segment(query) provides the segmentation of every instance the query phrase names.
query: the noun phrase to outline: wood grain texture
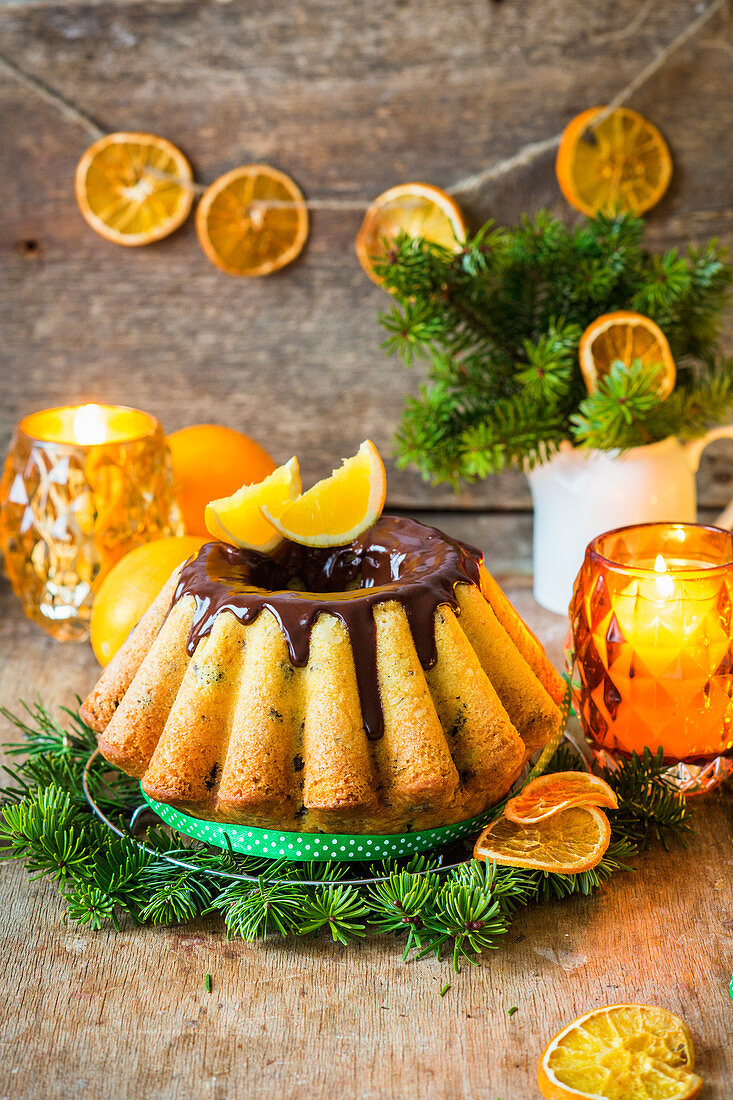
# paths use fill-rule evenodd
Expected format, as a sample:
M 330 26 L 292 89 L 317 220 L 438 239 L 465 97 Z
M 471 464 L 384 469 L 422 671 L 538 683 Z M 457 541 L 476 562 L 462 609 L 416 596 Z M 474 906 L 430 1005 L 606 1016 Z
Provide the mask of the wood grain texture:
M 731 1008 L 727 987 L 733 965 L 730 874 L 733 819 L 729 788 L 700 802 L 695 833 L 686 850 L 653 851 L 637 860 L 637 873 L 617 875 L 599 895 L 521 912 L 499 950 L 455 977 L 446 961 L 401 965 L 395 941 L 379 936 L 346 950 L 322 938 L 249 945 L 226 939 L 219 919 L 203 919 L 184 927 L 86 931 L 69 923 L 53 885 L 29 882 L 17 864 L 0 865 L 0 904 L 3 959 L 0 1006 L 0 1098 L 59 1100 L 72 1095 L 80 1100 L 170 1100 L 272 1097 L 295 1100 L 340 1096 L 362 1100 L 535 1100 L 536 1063 L 546 1040 L 569 1020 L 595 1006 L 626 1000 L 658 1004 L 682 1015 L 692 1028 L 706 1100 L 728 1100 L 733 1072 Z M 18 694 L 41 694 L 49 705 L 69 703 L 92 684 L 98 671 L 86 644 L 59 645 L 22 617 L 5 581 L 0 586 L 0 704 L 15 708 Z M 531 599 L 518 547 L 523 537 L 466 516 L 454 518 L 463 536 L 486 548 L 489 563 L 499 574 L 507 562 L 501 546 L 515 546 L 521 579 L 502 573 L 512 598 L 559 664 L 566 621 L 539 610 Z M 212 993 L 204 991 L 204 973 L 212 974 Z M 452 986 L 444 998 L 438 994 L 446 981 Z
M 581 0 L 469 1 L 448 7 L 440 0 L 347 0 L 232 0 L 55 3 L 14 1 L 0 5 L 0 52 L 87 110 L 107 129 L 147 129 L 167 135 L 191 157 L 198 180 L 209 181 L 232 166 L 256 159 L 269 161 L 291 173 L 309 195 L 368 200 L 395 182 L 423 178 L 444 187 L 559 130 L 581 108 L 608 100 L 695 16 L 693 0 L 618 0 L 589 5 Z M 387 453 L 403 399 L 418 386 L 420 375 L 383 358 L 375 315 L 388 299 L 364 277 L 353 252 L 359 213 L 316 212 L 303 258 L 280 275 L 260 280 L 232 280 L 214 269 L 199 250 L 192 219 L 172 238 L 145 249 L 123 249 L 101 240 L 82 221 L 72 196 L 73 167 L 89 139 L 10 78 L 0 78 L 1 263 L 0 448 L 20 414 L 34 408 L 89 397 L 137 404 L 158 414 L 170 430 L 198 421 L 221 421 L 254 433 L 281 460 L 298 451 L 306 480 L 320 475 L 369 434 Z M 657 247 L 711 236 L 731 241 L 730 174 L 731 53 L 729 12 L 720 14 L 639 91 L 632 103 L 661 126 L 676 159 L 673 187 L 649 221 L 649 240 Z M 505 224 L 544 205 L 569 217 L 548 156 L 476 194 L 464 204 L 474 225 L 491 215 Z M 447 487 L 429 488 L 412 472 L 390 472 L 391 504 L 506 509 L 529 506 L 528 489 L 520 474 L 491 480 L 455 498 Z M 731 496 L 733 444 L 719 443 L 703 462 L 702 503 L 723 506 Z

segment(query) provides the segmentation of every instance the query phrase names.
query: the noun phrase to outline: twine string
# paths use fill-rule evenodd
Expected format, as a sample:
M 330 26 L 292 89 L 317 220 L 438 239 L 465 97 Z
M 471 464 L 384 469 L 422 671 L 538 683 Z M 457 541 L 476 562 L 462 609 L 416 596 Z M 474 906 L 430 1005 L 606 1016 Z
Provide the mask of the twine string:
M 594 117 L 588 129 L 591 133 L 607 119 L 616 109 L 624 104 L 683 46 L 696 36 L 716 13 L 723 9 L 728 0 L 713 0 L 710 4 L 701 12 L 611 99 L 609 103 Z M 539 158 L 559 147 L 562 136 L 562 132 L 541 140 L 527 143 L 516 153 L 454 183 L 444 190 L 454 197 L 474 194 L 486 185 L 529 165 Z M 109 134 L 94 119 L 36 77 L 25 72 L 4 56 L 0 54 L 0 70 L 51 106 L 68 121 L 80 127 L 95 142 Z M 303 209 L 311 211 L 328 211 L 365 212 L 371 205 L 370 200 L 318 197 L 304 200 L 252 200 L 250 209 Z M 149 175 L 176 184 L 198 196 L 205 193 L 207 185 L 173 176 L 149 166 L 145 169 Z

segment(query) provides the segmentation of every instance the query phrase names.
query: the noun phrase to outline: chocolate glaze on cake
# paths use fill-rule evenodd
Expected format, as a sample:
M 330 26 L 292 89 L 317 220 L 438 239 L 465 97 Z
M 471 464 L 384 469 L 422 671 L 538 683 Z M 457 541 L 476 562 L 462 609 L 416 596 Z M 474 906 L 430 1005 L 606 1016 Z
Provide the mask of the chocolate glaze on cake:
M 365 730 L 372 741 L 383 735 L 383 720 L 377 675 L 376 636 L 373 607 L 380 602 L 397 601 L 405 608 L 421 666 L 427 670 L 437 662 L 433 619 L 438 606 L 448 604 L 457 614 L 459 610 L 455 589 L 458 584 L 479 585 L 481 552 L 413 519 L 383 515 L 374 526 L 347 546 L 323 549 L 306 547 L 286 541 L 271 556 L 217 542 L 208 543 L 183 567 L 173 601 L 192 595 L 196 607 L 187 647 L 190 656 L 202 638 L 209 634 L 219 611 L 227 610 L 244 623 L 251 623 L 265 607 L 275 616 L 283 632 L 293 666 L 304 667 L 308 662 L 312 624 L 322 612 L 340 618 L 349 633 Z

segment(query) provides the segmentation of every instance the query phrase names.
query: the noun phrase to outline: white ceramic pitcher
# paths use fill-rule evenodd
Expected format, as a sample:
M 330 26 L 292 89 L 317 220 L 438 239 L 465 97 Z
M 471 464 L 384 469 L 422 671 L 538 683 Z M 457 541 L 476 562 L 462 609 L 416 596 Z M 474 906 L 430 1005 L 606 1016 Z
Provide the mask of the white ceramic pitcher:
M 697 517 L 695 476 L 702 452 L 708 444 L 719 438 L 733 438 L 733 424 L 714 429 L 698 439 L 682 444 L 675 436 L 621 453 L 575 449 L 568 442 L 548 461 L 528 472 L 534 510 L 533 560 L 535 600 L 544 608 L 563 615 L 567 614 L 574 580 L 581 565 L 587 544 L 595 536 L 611 529 L 629 524 L 658 521 L 695 522 Z

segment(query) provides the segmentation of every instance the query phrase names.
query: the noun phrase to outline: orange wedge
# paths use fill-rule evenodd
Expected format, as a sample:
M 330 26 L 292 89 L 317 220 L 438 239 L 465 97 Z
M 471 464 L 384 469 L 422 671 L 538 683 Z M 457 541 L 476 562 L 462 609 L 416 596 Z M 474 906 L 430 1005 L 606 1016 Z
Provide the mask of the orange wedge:
M 628 108 L 617 108 L 595 126 L 594 120 L 604 108 L 596 107 L 583 111 L 570 121 L 562 136 L 556 160 L 556 174 L 563 195 L 572 206 L 592 218 L 601 213 L 613 214 L 622 211 L 640 215 L 652 208 L 662 198 L 671 180 L 672 162 L 669 149 L 659 130 L 639 113 Z
M 258 483 L 243 487 L 229 497 L 211 501 L 206 508 L 205 517 L 206 528 L 212 536 L 229 544 L 266 553 L 272 550 L 282 541 L 282 537 L 263 513 L 262 507 L 266 504 L 271 514 L 277 515 L 299 496 L 302 489 L 298 460 L 294 457 Z
M 343 461 L 342 465 L 327 478 L 320 481 L 276 516 L 268 507 L 263 507 L 264 515 L 283 536 L 299 544 L 318 547 L 346 545 L 375 523 L 382 511 L 386 494 L 386 477 L 383 463 L 377 449 L 369 439 L 361 444 L 357 454 Z
M 608 374 L 614 361 L 619 360 L 629 367 L 637 359 L 650 370 L 658 370 L 658 392 L 662 398 L 667 398 L 674 388 L 676 380 L 676 368 L 667 339 L 657 324 L 644 315 L 630 311 L 623 310 L 604 314 L 590 324 L 581 337 L 579 347 L 579 359 L 582 373 L 589 393 L 593 393 L 597 388 L 599 379 Z
M 409 183 L 393 187 L 382 194 L 369 206 L 356 240 L 356 252 L 363 269 L 375 283 L 382 284 L 374 270 L 372 261 L 386 256 L 391 243 L 401 231 L 415 238 L 420 237 L 455 251 L 460 250 L 466 237 L 466 227 L 461 210 L 453 199 L 441 189 L 422 183 Z
M 501 865 L 540 869 L 550 873 L 575 874 L 592 869 L 600 862 L 610 842 L 610 824 L 605 814 L 594 806 L 574 806 L 565 809 L 535 824 L 521 826 L 502 815 L 489 825 L 480 836 L 474 848 L 474 858 L 485 861 L 491 860 Z
M 109 241 L 128 246 L 140 246 L 166 237 L 182 224 L 190 211 L 193 197 L 191 168 L 186 158 L 172 143 L 161 137 L 149 133 L 117 132 L 103 137 L 87 149 L 78 163 L 75 176 L 75 194 L 83 217 L 94 230 Z
M 308 236 L 309 222 L 304 196 L 292 179 L 280 171 L 265 164 L 251 164 L 231 170 L 209 186 L 199 203 L 196 214 L 196 227 L 201 246 L 210 261 L 229 275 L 253 277 L 267 275 L 279 270 L 294 260 L 301 252 Z
M 571 806 L 596 806 L 616 809 L 618 805 L 617 798 L 611 787 L 601 778 L 586 772 L 563 772 L 539 776 L 527 784 L 518 795 L 507 802 L 504 813 L 508 820 L 523 825 L 535 824 Z
M 595 1009 L 578 1018 L 554 1037 L 544 1050 L 538 1068 L 538 1083 L 543 1096 L 549 1100 L 691 1100 L 702 1089 L 702 1080 L 694 1072 L 694 1048 L 690 1033 L 683 1020 L 662 1008 L 636 1004 L 620 1004 Z

